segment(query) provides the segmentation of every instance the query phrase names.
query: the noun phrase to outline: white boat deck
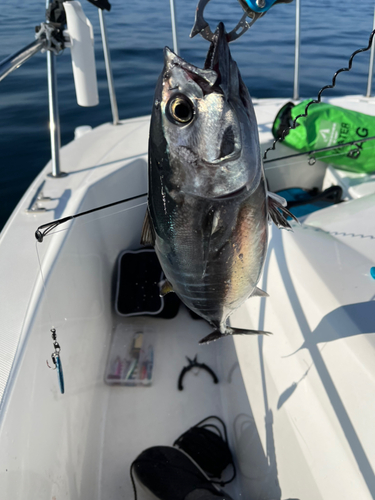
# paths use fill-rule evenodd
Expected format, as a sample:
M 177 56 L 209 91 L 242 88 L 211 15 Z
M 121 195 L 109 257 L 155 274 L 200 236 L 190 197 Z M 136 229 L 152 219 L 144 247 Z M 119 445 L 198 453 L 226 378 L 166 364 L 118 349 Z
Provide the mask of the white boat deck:
M 151 324 L 156 329 L 154 379 L 151 387 L 110 387 L 103 380 L 111 338 L 118 324 L 125 321 L 113 313 L 114 271 L 117 257 L 122 250 L 138 248 L 146 198 L 95 213 L 60 227 L 41 244 L 35 242 L 34 232 L 41 224 L 147 191 L 147 150 L 149 117 L 124 121 L 120 126 L 102 125 L 61 149 L 62 170 L 70 175 L 57 180 L 47 176 L 51 166 L 47 165 L 20 202 L 0 237 L 0 273 L 2 280 L 0 343 L 0 440 L 0 490 L 9 499 L 39 499 L 132 499 L 129 469 L 131 461 L 147 446 L 171 444 L 185 429 L 213 413 L 226 421 L 231 445 L 239 465 L 239 478 L 225 489 L 236 499 L 261 500 L 346 500 L 375 498 L 375 467 L 373 415 L 375 411 L 374 326 L 375 283 L 369 272 L 374 263 L 375 219 L 372 215 L 375 198 L 374 176 L 348 175 L 317 163 L 313 172 L 306 171 L 306 160 L 299 161 L 300 173 L 296 175 L 296 165 L 275 177 L 269 169 L 270 183 L 287 183 L 291 177 L 301 182 L 330 183 L 335 175 L 351 201 L 310 214 L 293 233 L 273 229 L 262 286 L 271 296 L 266 299 L 253 298 L 232 317 L 232 325 L 271 330 L 274 336 L 227 338 L 208 346 L 198 347 L 198 340 L 210 331 L 205 322 L 192 320 L 183 306 L 175 320 L 131 318 L 131 323 Z M 263 149 L 272 143 L 271 127 L 276 112 L 286 100 L 254 101 Z M 206 372 L 186 375 L 184 392 L 177 391 L 177 378 L 188 357 L 196 355 L 216 371 L 221 384 L 215 386 Z M 45 360 L 50 358 L 52 344 L 49 329 L 56 326 L 64 368 L 66 393 L 60 396 L 56 373 L 46 367 Z M 355 97 L 334 99 L 335 104 L 375 115 L 375 100 Z M 43 193 L 54 200 L 40 202 L 48 211 L 38 214 L 25 213 L 43 180 Z M 39 252 L 46 284 L 44 292 L 35 247 Z M 291 152 L 279 144 L 269 158 Z

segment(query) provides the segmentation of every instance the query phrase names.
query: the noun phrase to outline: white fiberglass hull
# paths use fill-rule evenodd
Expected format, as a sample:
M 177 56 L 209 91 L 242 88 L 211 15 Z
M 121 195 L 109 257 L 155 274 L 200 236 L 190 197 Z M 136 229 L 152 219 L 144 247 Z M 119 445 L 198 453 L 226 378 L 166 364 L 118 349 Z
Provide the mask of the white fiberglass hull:
M 114 275 L 117 257 L 125 249 L 138 249 L 145 208 L 145 198 L 90 215 L 61 227 L 39 244 L 32 234 L 41 223 L 147 192 L 147 158 L 148 118 L 124 121 L 121 126 L 102 125 L 62 149 L 62 169 L 71 175 L 60 179 L 48 179 L 46 168 L 23 198 L 3 232 L 0 242 L 1 298 L 0 357 L 0 497 L 6 499 L 104 499 L 133 498 L 128 467 L 143 449 L 155 445 L 170 445 L 183 432 L 208 415 L 218 415 L 227 423 L 230 443 L 238 468 L 238 478 L 225 488 L 235 499 L 264 500 L 338 500 L 358 498 L 365 500 L 375 499 L 374 399 L 374 280 L 370 277 L 375 239 L 374 183 L 371 175 L 366 177 L 366 193 L 358 179 L 319 163 L 312 169 L 303 158 L 297 164 L 266 170 L 272 190 L 283 189 L 291 178 L 304 187 L 341 182 L 351 200 L 310 214 L 291 233 L 272 228 L 268 255 L 261 286 L 271 297 L 251 299 L 232 316 L 231 325 L 273 331 L 273 336 L 227 338 L 204 347 L 197 342 L 211 330 L 203 321 L 193 320 L 183 306 L 175 319 L 121 318 L 114 311 Z M 113 333 L 122 325 L 146 326 L 154 330 L 154 375 L 151 387 L 120 387 L 105 385 L 104 374 Z M 262 148 L 270 143 L 272 120 L 284 100 L 256 101 Z M 188 357 L 196 356 L 218 373 L 219 385 L 204 371 L 186 377 L 184 391 L 177 391 L 177 378 Z M 53 349 L 50 331 L 53 325 L 57 330 L 65 376 L 65 395 L 60 394 L 56 373 L 45 365 Z M 45 180 L 44 193 L 55 200 L 40 203 L 51 210 L 41 214 L 25 214 L 37 187 Z M 352 107 L 370 106 L 373 100 L 344 99 L 338 104 Z M 37 246 L 46 285 L 44 289 L 38 265 Z

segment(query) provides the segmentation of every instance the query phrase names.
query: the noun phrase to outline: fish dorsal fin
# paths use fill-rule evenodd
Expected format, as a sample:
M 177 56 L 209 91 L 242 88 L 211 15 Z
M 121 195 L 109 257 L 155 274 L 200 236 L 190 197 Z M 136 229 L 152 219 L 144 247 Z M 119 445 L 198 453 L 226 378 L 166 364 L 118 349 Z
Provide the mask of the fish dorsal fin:
M 269 297 L 269 294 L 261 289 L 257 287 L 256 286 L 250 296 L 253 297 L 257 296 L 260 297 Z
M 163 297 L 169 293 L 174 292 L 172 284 L 167 280 L 165 280 L 159 283 L 160 291 L 160 296 Z
M 143 224 L 140 243 L 146 246 L 150 245 L 154 246 L 155 242 L 155 236 L 154 229 L 152 225 L 151 219 L 148 208 L 146 211 L 145 218 Z
M 286 218 L 286 217 L 290 216 L 294 221 L 299 222 L 297 218 L 286 208 L 287 203 L 284 198 L 274 193 L 268 192 L 267 196 L 269 216 L 269 220 L 274 222 L 276 226 L 280 229 L 284 228 L 292 231 L 292 228 Z

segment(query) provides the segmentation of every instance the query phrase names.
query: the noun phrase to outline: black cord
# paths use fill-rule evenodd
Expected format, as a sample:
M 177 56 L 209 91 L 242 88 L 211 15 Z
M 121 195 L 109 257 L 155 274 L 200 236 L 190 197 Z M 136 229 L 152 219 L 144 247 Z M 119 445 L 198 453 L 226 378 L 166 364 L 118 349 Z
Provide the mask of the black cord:
M 222 433 L 218 426 L 217 426 L 213 424 L 207 424 L 200 427 L 205 428 L 211 428 L 215 429 L 220 437 L 220 438 L 224 440 Z
M 290 129 L 295 129 L 297 125 L 297 120 L 302 117 L 306 117 L 308 112 L 309 107 L 313 104 L 320 103 L 322 94 L 325 90 L 334 88 L 336 84 L 336 79 L 339 74 L 343 72 L 347 72 L 351 70 L 354 57 L 358 54 L 369 50 L 372 46 L 373 38 L 375 34 L 375 30 L 373 30 L 369 38 L 369 42 L 367 47 L 356 50 L 351 56 L 349 60 L 348 67 L 339 69 L 333 76 L 332 80 L 332 84 L 322 87 L 319 92 L 316 100 L 312 100 L 306 105 L 304 113 L 297 116 L 294 120 L 292 125 L 288 128 L 284 129 L 280 137 L 274 140 L 272 146 L 267 149 L 264 154 L 263 158 L 265 161 L 268 152 L 275 149 L 277 142 L 282 142 L 285 138 Z
M 133 475 L 133 467 L 135 462 L 133 461 L 130 467 L 130 475 L 133 488 L 134 494 L 134 500 L 137 500 L 137 494 L 135 482 Z
M 227 429 L 225 424 L 223 420 L 220 418 L 216 416 L 209 416 L 204 419 L 196 424 L 194 427 L 198 427 L 200 426 L 204 428 L 207 427 L 211 427 L 215 428 L 219 431 L 220 435 L 222 438 L 219 428 L 213 424 L 207 424 L 203 426 L 201 424 L 205 423 L 207 420 L 211 419 L 215 419 L 221 423 L 222 424 L 225 438 L 224 440 L 227 446 L 229 451 L 230 451 L 228 442 Z M 221 485 L 219 486 L 224 486 L 229 483 L 233 481 L 235 478 L 237 473 L 235 465 L 232 456 L 232 462 L 231 464 L 233 468 L 233 473 L 232 477 L 228 480 L 224 481 L 220 480 L 209 480 L 213 483 Z

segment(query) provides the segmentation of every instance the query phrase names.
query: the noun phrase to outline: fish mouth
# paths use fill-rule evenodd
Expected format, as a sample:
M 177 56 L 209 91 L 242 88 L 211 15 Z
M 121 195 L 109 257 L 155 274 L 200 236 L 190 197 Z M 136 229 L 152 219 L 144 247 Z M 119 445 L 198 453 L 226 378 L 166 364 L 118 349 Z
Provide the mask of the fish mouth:
M 218 200 L 227 199 L 231 199 L 239 196 L 245 192 L 249 191 L 248 190 L 247 186 L 245 185 L 240 188 L 236 190 L 226 194 L 219 196 L 213 197 L 213 199 Z
M 208 161 L 204 159 L 200 159 L 200 164 L 201 162 L 204 166 L 211 167 L 217 167 L 222 165 L 223 163 L 232 162 L 240 158 L 241 152 L 240 148 L 236 150 L 234 150 L 231 154 L 224 156 L 218 158 L 214 160 Z
M 217 79 L 214 85 L 218 85 L 224 93 L 225 97 L 228 98 L 230 93 L 232 90 L 232 86 L 231 81 L 235 78 L 238 71 L 236 63 L 232 59 L 229 47 L 228 36 L 225 29 L 224 24 L 220 22 L 214 34 L 214 37 L 207 54 L 204 69 L 214 71 L 217 75 Z
M 203 69 L 201 69 L 187 62 L 166 46 L 164 50 L 164 69 L 163 74 L 165 79 L 169 78 L 170 72 L 173 67 L 178 66 L 189 74 L 191 78 L 197 82 L 205 93 L 217 91 L 224 93 L 225 97 L 228 99 L 230 92 L 236 93 L 236 81 L 238 90 L 238 70 L 237 65 L 232 59 L 229 47 L 228 36 L 225 29 L 224 24 L 220 22 L 214 34 L 214 37 L 208 51 Z

